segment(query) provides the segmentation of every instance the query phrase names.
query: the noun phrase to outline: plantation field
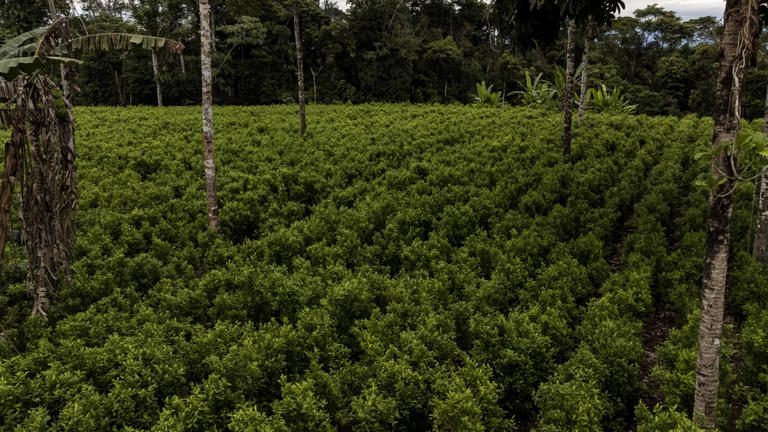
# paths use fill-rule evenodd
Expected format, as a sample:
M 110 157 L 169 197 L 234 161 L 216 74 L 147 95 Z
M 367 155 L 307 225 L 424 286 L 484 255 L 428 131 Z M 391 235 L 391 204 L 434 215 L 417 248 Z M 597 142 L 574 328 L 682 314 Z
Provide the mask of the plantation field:
M 707 192 L 693 182 L 708 171 L 708 162 L 693 159 L 712 141 L 710 119 L 588 115 L 584 126 L 575 130 L 572 162 L 560 156 L 561 117 L 556 113 L 523 109 L 485 109 L 468 106 L 308 106 L 309 131 L 303 140 L 298 139 L 295 106 L 216 108 L 215 119 L 221 234 L 207 232 L 199 108 L 89 108 L 76 110 L 80 197 L 74 285 L 62 292 L 47 321 L 27 319 L 31 302 L 25 292 L 23 267 L 5 267 L 0 274 L 0 431 L 463 431 L 670 430 L 685 423 L 692 406 Z M 768 423 L 768 281 L 747 253 L 753 188 L 746 183 L 738 189 L 734 222 L 734 257 L 729 292 L 729 321 L 723 342 L 723 430 L 758 430 Z M 8 251 L 20 264 L 21 250 Z

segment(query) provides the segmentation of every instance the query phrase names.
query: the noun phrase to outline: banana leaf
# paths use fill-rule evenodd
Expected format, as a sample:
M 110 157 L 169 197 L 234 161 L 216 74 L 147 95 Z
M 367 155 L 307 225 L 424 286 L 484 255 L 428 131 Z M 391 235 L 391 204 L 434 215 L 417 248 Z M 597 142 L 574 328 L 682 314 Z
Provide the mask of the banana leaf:
M 47 31 L 49 27 L 41 27 L 34 30 L 24 33 L 6 41 L 0 48 L 0 60 L 9 57 L 16 57 L 15 53 L 19 53 L 21 49 L 28 50 L 31 44 L 33 53 L 35 49 L 39 38 Z
M 158 50 L 163 49 L 172 54 L 179 54 L 183 52 L 184 45 L 174 40 L 166 38 L 126 33 L 98 33 L 74 38 L 60 46 L 57 52 L 64 54 L 69 54 L 90 51 L 106 51 L 125 50 L 137 47 L 150 50 Z
M 83 62 L 72 58 L 57 56 L 47 56 L 43 57 L 29 56 L 24 57 L 19 57 L 0 59 L 0 78 L 7 80 L 11 80 L 22 74 L 27 74 L 32 73 L 40 69 L 46 62 L 50 61 L 58 63 L 73 64 L 79 64 Z

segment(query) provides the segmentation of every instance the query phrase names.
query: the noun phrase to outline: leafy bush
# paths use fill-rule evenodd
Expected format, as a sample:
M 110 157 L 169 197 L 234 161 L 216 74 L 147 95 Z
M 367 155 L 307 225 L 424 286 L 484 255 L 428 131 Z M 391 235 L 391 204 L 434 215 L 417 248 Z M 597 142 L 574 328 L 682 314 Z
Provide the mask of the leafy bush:
M 481 105 L 486 106 L 490 106 L 494 107 L 499 105 L 501 100 L 499 92 L 492 92 L 493 85 L 486 86 L 485 80 L 479 83 L 476 83 L 476 92 L 474 98 L 475 103 Z
M 565 165 L 558 145 L 562 120 L 558 113 L 520 108 L 490 111 L 457 106 L 308 106 L 313 126 L 303 140 L 296 140 L 292 106 L 222 108 L 217 113 L 217 149 L 222 228 L 218 236 L 207 230 L 195 108 L 78 109 L 80 204 L 74 286 L 62 294 L 47 322 L 28 319 L 21 255 L 14 245 L 8 251 L 22 270 L 0 269 L 0 430 L 156 430 L 320 431 L 507 430 L 537 423 L 540 430 L 630 430 L 638 393 L 642 398 L 643 325 L 657 310 L 695 310 L 706 196 L 692 182 L 705 167 L 692 159 L 709 141 L 709 120 L 595 115 L 574 137 L 573 159 Z M 657 377 L 667 402 L 687 406 L 692 379 L 691 330 L 686 327 L 660 348 Z M 759 371 L 764 359 L 759 328 L 764 321 L 752 305 L 762 305 L 750 262 L 737 258 L 733 280 L 740 286 L 755 285 L 732 297 L 749 323 L 743 336 L 748 370 Z M 753 383 L 745 400 L 744 431 L 761 420 L 765 384 Z
M 616 88 L 608 90 L 605 85 L 599 86 L 601 87 L 589 89 L 588 103 L 595 111 L 601 112 L 618 114 L 619 113 L 630 114 L 635 112 L 637 105 L 632 105 L 624 99 L 620 89 Z
M 518 96 L 523 105 L 531 107 L 536 106 L 549 106 L 553 104 L 557 91 L 555 87 L 547 81 L 542 79 L 543 73 L 538 73 L 533 79 L 530 71 L 526 68 L 524 81 L 519 81 L 518 85 L 521 89 L 510 93 L 510 95 L 514 95 Z

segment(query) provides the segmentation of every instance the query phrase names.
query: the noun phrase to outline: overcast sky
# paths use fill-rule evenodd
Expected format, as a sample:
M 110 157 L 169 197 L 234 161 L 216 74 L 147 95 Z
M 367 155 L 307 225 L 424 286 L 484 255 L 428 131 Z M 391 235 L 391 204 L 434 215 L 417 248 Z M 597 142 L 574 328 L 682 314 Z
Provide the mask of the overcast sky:
M 643 8 L 650 4 L 656 3 L 660 6 L 666 9 L 675 11 L 681 18 L 686 19 L 704 16 L 713 16 L 722 19 L 725 5 L 725 0 L 659 0 L 655 1 L 641 0 L 625 0 L 626 8 L 622 15 L 631 15 L 635 10 Z
M 635 10 L 643 8 L 648 5 L 656 3 L 668 10 L 674 10 L 683 20 L 704 16 L 714 16 L 721 20 L 725 5 L 725 0 L 658 0 L 654 1 L 642 0 L 624 0 L 626 8 L 621 15 L 632 15 Z M 335 0 L 341 9 L 346 9 L 347 0 Z

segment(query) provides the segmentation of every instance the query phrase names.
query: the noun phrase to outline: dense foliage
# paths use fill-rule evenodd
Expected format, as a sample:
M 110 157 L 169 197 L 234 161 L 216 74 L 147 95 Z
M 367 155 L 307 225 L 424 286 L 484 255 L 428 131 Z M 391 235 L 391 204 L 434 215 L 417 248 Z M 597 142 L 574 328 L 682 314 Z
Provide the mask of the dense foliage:
M 318 2 L 218 0 L 212 2 L 215 39 L 214 67 L 215 103 L 241 105 L 287 103 L 297 99 L 296 68 L 292 13 L 294 2 L 300 5 L 306 88 L 308 102 L 451 102 L 472 103 L 475 84 L 485 80 L 509 104 L 528 104 L 516 91 L 524 90 L 526 68 L 550 82 L 557 82 L 558 67 L 565 67 L 564 21 L 558 4 L 593 5 L 604 2 L 542 1 L 532 10 L 530 0 L 502 0 L 491 2 L 478 0 L 348 1 L 344 11 L 333 0 Z M 589 88 L 619 89 L 640 114 L 712 115 L 719 37 L 723 27 L 716 17 L 702 17 L 685 20 L 660 6 L 649 6 L 639 10 L 625 10 L 617 20 L 597 20 L 592 28 L 579 24 L 576 61 L 580 63 L 588 29 L 591 36 Z M 66 1 L 59 2 L 62 11 L 76 17 L 91 32 L 137 32 L 181 40 L 187 47 L 184 56 L 159 55 L 159 76 L 164 102 L 175 106 L 200 102 L 199 31 L 196 1 L 188 0 L 81 0 L 75 9 L 65 7 Z M 80 69 L 78 105 L 156 105 L 156 97 L 151 56 L 147 51 L 90 55 Z M 16 1 L 0 1 L 0 40 L 45 23 L 44 7 L 21 8 Z M 757 72 L 750 70 L 744 94 L 747 118 L 762 117 L 766 81 L 764 52 L 759 52 Z
M 24 292 L 24 270 L 4 266 L 0 278 L 0 431 L 49 431 L 151 430 L 156 431 L 401 431 L 626 430 L 633 424 L 646 432 L 688 427 L 694 377 L 695 341 L 707 191 L 693 185 L 707 167 L 692 156 L 708 145 L 711 123 L 707 120 L 592 114 L 575 134 L 572 161 L 565 164 L 559 152 L 559 116 L 538 110 L 467 107 L 367 105 L 309 107 L 315 122 L 303 140 L 297 140 L 292 107 L 219 109 L 217 134 L 222 230 L 220 237 L 206 230 L 197 109 L 77 109 L 80 189 L 79 228 L 73 287 L 64 291 L 46 321 L 27 317 L 30 303 Z M 734 262 L 731 327 L 724 342 L 725 355 L 739 358 L 725 373 L 723 426 L 746 431 L 766 423 L 766 305 L 768 281 L 744 252 Z M 750 208 L 737 208 L 735 239 L 746 238 Z M 739 193 L 748 198 L 752 188 L 745 184 Z

